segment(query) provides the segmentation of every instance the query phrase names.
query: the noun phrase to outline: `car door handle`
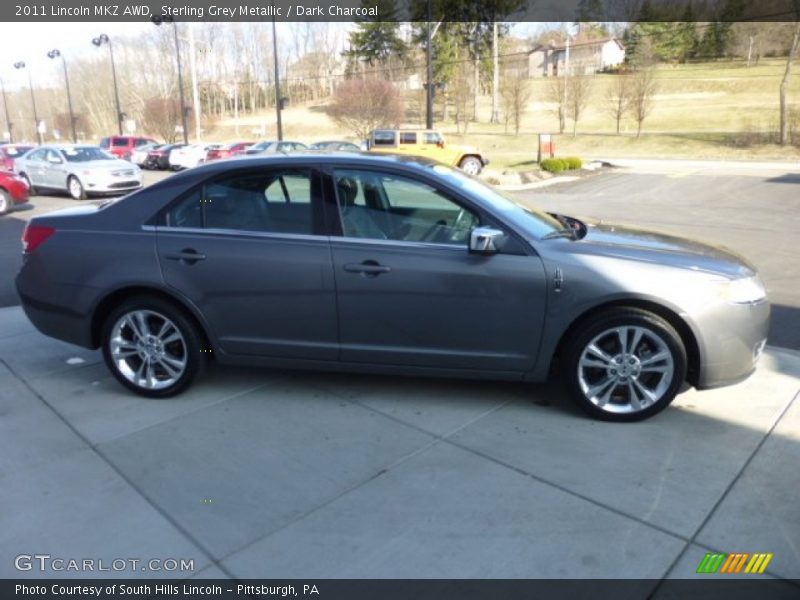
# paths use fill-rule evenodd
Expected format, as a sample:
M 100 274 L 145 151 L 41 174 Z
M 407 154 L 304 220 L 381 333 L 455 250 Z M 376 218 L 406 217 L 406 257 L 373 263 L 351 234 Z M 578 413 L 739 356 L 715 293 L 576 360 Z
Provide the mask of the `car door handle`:
M 193 264 L 198 261 L 205 260 L 207 256 L 192 249 L 185 249 L 176 253 L 171 253 L 165 254 L 165 258 L 169 260 L 182 261 L 186 262 L 188 264 Z
M 372 260 L 368 260 L 361 263 L 349 263 L 344 265 L 344 270 L 348 272 L 361 274 L 367 276 L 376 276 L 383 273 L 387 273 L 391 271 L 391 268 L 387 266 L 381 265 L 376 261 Z

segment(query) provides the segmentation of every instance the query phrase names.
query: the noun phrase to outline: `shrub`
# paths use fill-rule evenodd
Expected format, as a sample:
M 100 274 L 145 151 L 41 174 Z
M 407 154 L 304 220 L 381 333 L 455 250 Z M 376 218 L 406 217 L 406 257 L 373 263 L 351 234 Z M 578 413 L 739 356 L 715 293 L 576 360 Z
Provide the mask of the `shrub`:
M 578 157 L 570 156 L 572 157 L 566 157 L 562 159 L 566 164 L 568 170 L 580 169 L 582 166 L 582 160 Z
M 543 170 L 553 173 L 559 173 L 567 168 L 567 164 L 563 159 L 557 158 L 546 158 L 541 161 L 540 166 Z

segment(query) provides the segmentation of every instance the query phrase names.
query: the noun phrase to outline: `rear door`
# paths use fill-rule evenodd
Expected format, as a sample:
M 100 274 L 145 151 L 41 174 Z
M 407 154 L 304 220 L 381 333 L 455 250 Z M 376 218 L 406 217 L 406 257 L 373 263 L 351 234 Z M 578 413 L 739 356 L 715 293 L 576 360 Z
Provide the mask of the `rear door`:
M 158 228 L 158 253 L 165 281 L 198 306 L 208 321 L 223 351 L 230 354 L 318 360 L 336 360 L 338 356 L 337 321 L 331 255 L 321 213 L 319 173 L 310 167 L 284 168 L 240 170 L 205 183 L 172 205 Z

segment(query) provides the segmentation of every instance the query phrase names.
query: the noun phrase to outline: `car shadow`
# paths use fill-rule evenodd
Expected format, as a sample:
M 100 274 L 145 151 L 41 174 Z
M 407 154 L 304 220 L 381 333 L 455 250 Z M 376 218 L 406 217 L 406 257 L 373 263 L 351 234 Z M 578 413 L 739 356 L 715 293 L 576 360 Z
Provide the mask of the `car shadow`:
M 779 183 L 800 184 L 800 174 L 792 173 L 788 173 L 783 175 L 767 179 L 767 182 Z
M 14 283 L 14 279 L 22 263 L 21 238 L 26 222 L 16 217 L 12 213 L 0 217 L 0 307 L 19 305 L 19 300 Z

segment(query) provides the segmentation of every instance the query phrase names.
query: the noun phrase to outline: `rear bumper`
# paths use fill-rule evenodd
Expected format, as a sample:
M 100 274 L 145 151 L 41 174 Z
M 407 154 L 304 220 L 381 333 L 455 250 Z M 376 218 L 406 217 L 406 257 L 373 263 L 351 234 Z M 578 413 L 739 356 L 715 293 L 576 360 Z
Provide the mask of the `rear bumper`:
M 17 288 L 21 301 L 22 307 L 26 315 L 35 327 L 42 333 L 48 336 L 70 343 L 88 348 L 94 348 L 91 333 L 91 320 L 86 316 L 70 310 L 62 306 L 57 306 L 35 299 L 22 291 L 18 275 L 17 282 Z
M 767 300 L 753 304 L 726 305 L 722 308 L 706 312 L 699 322 L 701 334 L 699 341 L 702 357 L 701 366 L 696 385 L 698 389 L 716 388 L 741 382 L 754 372 L 765 346 L 770 319 L 770 304 Z

